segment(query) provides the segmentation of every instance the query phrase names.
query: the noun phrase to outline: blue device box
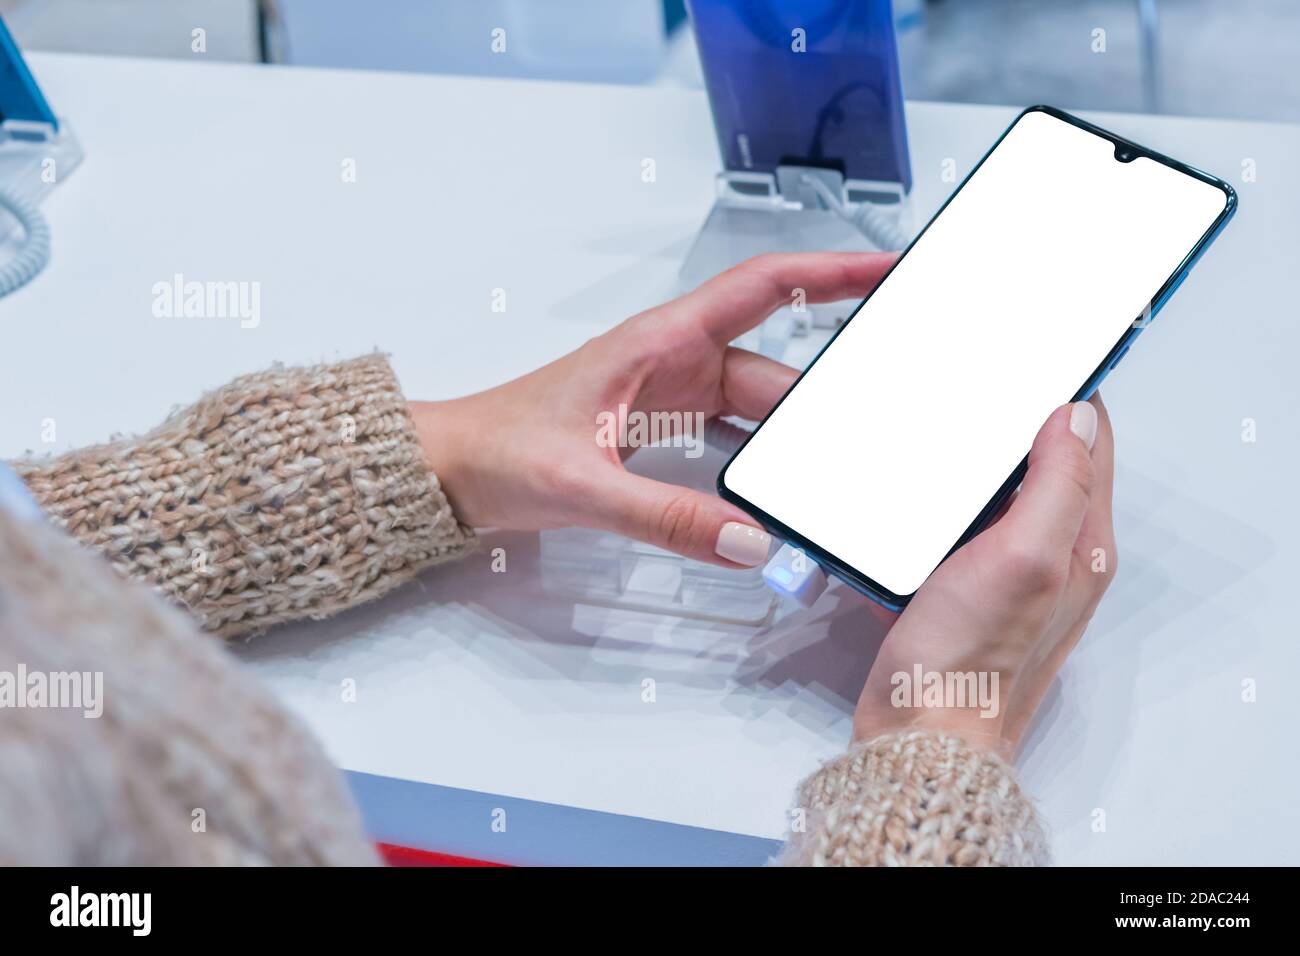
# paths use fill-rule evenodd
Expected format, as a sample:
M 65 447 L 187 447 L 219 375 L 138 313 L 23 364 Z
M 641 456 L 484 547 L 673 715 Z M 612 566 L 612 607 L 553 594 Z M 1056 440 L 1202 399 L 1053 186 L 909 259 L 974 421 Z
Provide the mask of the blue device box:
M 725 167 L 732 171 L 775 172 L 779 164 L 837 169 L 848 179 L 900 184 L 905 192 L 910 190 L 911 176 L 891 0 L 687 0 Z

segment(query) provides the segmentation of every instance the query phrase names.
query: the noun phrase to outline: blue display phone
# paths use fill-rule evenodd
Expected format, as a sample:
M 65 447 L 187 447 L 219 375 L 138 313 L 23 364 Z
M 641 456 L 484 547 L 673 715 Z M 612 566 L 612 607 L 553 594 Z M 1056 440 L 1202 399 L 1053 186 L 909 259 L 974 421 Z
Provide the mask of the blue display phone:
M 1027 453 L 1038 430 L 1056 406 L 1090 396 L 1150 322 L 1236 210 L 1236 195 L 1228 183 L 1053 108 L 1039 106 L 1019 115 L 729 462 L 718 477 L 718 492 L 840 577 L 888 608 L 901 609 L 942 560 L 983 529 L 1014 492 L 1027 470 Z
M 911 190 L 911 179 L 895 33 L 890 0 L 688 0 L 723 161 L 727 170 L 774 173 L 780 164 L 836 169 L 848 179 L 901 185 L 904 192 Z
M 2 19 L 0 19 L 0 121 L 15 120 L 46 123 L 57 130 L 58 122 L 28 67 L 17 44 Z

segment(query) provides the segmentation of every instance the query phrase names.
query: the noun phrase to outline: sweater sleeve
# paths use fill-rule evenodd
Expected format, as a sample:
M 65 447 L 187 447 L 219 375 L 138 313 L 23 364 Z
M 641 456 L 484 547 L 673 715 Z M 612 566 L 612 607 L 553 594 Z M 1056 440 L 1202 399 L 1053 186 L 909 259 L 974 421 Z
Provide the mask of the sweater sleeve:
M 194 621 L 141 587 L 131 585 L 38 516 L 26 521 L 0 506 L 0 672 L 6 676 L 7 700 L 0 732 L 0 865 L 359 865 L 379 862 L 343 779 L 303 724 L 215 641 L 199 637 Z
M 45 459 L 13 463 L 46 512 L 83 543 L 105 554 L 122 575 L 147 582 L 192 612 L 207 631 L 229 638 L 300 618 L 322 618 L 383 595 L 435 563 L 457 557 L 473 544 L 473 533 L 457 519 L 427 463 L 395 375 L 383 355 L 371 355 L 335 364 L 277 368 L 240 378 L 179 410 L 148 434 Z
M 803 823 L 795 828 L 778 862 L 787 865 L 840 866 L 924 866 L 1042 865 L 1048 862 L 1047 840 L 1033 806 L 1020 789 L 1010 766 L 996 755 L 970 747 L 956 737 L 922 732 L 885 735 L 859 744 L 812 775 L 800 786 L 795 818 Z

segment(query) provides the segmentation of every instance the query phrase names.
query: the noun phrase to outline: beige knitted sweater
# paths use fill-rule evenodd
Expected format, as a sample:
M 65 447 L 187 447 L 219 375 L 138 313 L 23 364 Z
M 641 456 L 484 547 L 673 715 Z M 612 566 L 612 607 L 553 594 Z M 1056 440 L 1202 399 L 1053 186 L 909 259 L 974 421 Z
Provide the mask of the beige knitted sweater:
M 189 615 L 167 607 L 144 588 L 125 586 L 98 560 L 47 524 L 0 512 L 0 672 L 103 673 L 102 716 L 89 719 L 76 709 L 20 708 L 0 710 L 0 863 L 366 863 L 376 859 L 338 775 L 305 729 L 214 642 L 195 635 L 193 623 L 223 638 L 247 634 L 287 620 L 329 615 L 386 593 L 435 563 L 456 557 L 472 545 L 473 533 L 458 522 L 423 456 L 405 401 L 386 359 L 372 356 L 332 365 L 276 369 L 238 379 L 174 415 L 149 434 L 48 459 L 13 463 L 52 521 L 108 560 L 120 576 L 147 584 Z M 862 743 L 812 776 L 800 789 L 796 825 L 780 861 L 811 865 L 1026 864 L 1045 861 L 1045 842 L 1034 812 L 1005 762 L 950 737 L 910 732 Z

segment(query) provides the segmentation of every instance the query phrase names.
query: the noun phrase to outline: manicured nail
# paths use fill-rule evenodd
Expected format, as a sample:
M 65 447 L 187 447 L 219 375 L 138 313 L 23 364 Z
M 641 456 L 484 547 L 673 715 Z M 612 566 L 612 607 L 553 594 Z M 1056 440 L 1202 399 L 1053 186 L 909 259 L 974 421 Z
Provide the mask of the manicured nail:
M 771 540 L 770 535 L 758 528 L 732 521 L 725 523 L 719 534 L 715 548 L 718 555 L 733 562 L 747 566 L 754 566 L 764 562 L 767 558 Z
M 1094 444 L 1098 425 L 1097 413 L 1095 407 L 1088 401 L 1073 403 L 1070 414 L 1070 430 L 1091 450 Z

